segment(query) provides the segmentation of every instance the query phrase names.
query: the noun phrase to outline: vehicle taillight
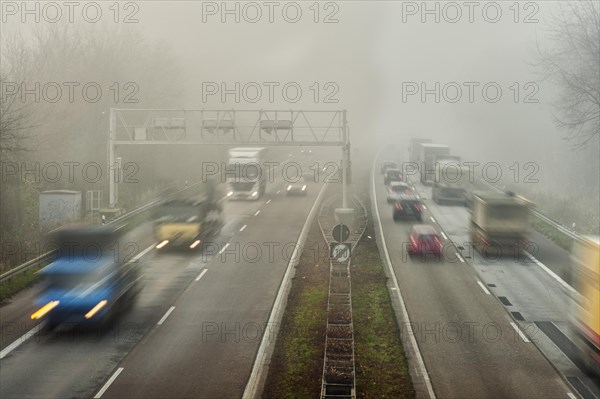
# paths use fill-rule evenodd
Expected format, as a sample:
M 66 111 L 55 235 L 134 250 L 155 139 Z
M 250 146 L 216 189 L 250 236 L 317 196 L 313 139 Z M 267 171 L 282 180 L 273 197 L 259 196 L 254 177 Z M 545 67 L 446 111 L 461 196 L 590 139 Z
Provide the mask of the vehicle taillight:
M 401 204 L 399 203 L 395 203 L 395 208 L 399 210 L 402 210 L 403 208 Z
M 412 235 L 410 238 L 412 244 L 415 246 L 417 245 L 417 243 L 414 237 Z
M 421 205 L 417 204 L 416 206 L 415 204 L 415 208 L 417 211 L 421 211 L 422 209 Z

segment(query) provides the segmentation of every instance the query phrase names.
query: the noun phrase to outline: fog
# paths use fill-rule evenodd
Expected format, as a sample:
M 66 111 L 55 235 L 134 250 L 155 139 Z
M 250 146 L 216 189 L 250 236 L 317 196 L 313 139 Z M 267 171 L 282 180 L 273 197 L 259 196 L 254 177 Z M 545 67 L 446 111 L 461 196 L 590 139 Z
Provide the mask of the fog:
M 355 167 L 368 167 L 376 150 L 393 146 L 397 160 L 404 161 L 409 137 L 429 138 L 450 146 L 452 153 L 480 163 L 498 162 L 507 181 L 522 184 L 525 163 L 535 163 L 535 182 L 525 189 L 563 194 L 566 188 L 577 196 L 598 197 L 598 136 L 578 151 L 573 151 L 554 121 L 553 103 L 561 97 L 561 91 L 535 71 L 536 49 L 555 46 L 548 34 L 558 2 L 512 5 L 506 3 L 480 4 L 472 10 L 458 2 L 449 7 L 440 3 L 428 4 L 439 11 L 427 13 L 422 2 L 321 2 L 318 8 L 302 2 L 283 13 L 283 2 L 271 10 L 261 3 L 229 3 L 231 12 L 223 12 L 224 3 L 200 2 L 142 2 L 131 8 L 123 5 L 118 16 L 105 6 L 102 21 L 92 25 L 75 13 L 75 22 L 49 23 L 43 15 L 39 23 L 24 15 L 6 15 L 3 25 L 4 47 L 16 36 L 31 45 L 36 32 L 53 29 L 86 32 L 87 39 L 77 43 L 70 35 L 57 35 L 47 43 L 62 43 L 64 57 L 47 68 L 41 68 L 44 62 L 34 58 L 22 76 L 34 75 L 47 81 L 84 81 L 136 83 L 135 103 L 103 101 L 96 104 L 37 103 L 36 115 L 45 115 L 34 122 L 31 144 L 36 153 L 19 156 L 28 159 L 92 159 L 105 163 L 109 108 L 246 109 L 347 110 Z M 120 149 L 122 157 L 142 163 L 139 153 L 146 153 L 154 162 L 149 175 L 167 179 L 171 174 L 195 168 L 202 159 L 219 159 L 223 153 L 206 148 L 182 149 L 176 163 L 172 163 L 174 148 L 145 150 Z M 76 51 L 65 51 L 66 45 L 86 47 L 87 67 L 80 67 Z M 51 146 L 60 134 L 70 134 L 69 145 Z M 14 74 L 15 58 L 3 63 L 5 73 Z M 52 54 L 59 60 L 61 45 Z M 287 84 L 293 89 L 284 93 Z

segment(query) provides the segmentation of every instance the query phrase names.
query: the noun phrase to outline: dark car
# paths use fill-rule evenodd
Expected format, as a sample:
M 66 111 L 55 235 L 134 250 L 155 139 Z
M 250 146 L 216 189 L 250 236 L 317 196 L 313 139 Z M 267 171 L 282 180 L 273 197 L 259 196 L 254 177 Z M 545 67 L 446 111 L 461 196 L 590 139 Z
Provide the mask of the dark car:
M 395 162 L 386 160 L 381 163 L 381 166 L 380 173 L 383 174 L 389 169 L 396 169 L 398 168 L 398 164 Z
M 388 185 L 386 197 L 388 203 L 392 203 L 400 199 L 402 194 L 411 193 L 412 191 L 411 187 L 407 183 L 403 182 L 393 181 Z
M 420 199 L 417 195 L 413 194 L 401 194 L 398 198 L 394 203 L 393 210 L 393 220 L 396 221 L 402 218 L 408 218 L 413 217 L 420 222 L 422 219 L 422 203 Z
M 399 169 L 387 169 L 385 173 L 384 174 L 384 185 L 388 185 L 393 181 L 403 181 L 402 171 Z
M 420 224 L 418 225 L 414 225 L 409 236 L 408 250 L 409 254 L 419 254 L 424 255 L 430 253 L 440 256 L 442 252 L 442 244 L 437 231 L 433 226 Z

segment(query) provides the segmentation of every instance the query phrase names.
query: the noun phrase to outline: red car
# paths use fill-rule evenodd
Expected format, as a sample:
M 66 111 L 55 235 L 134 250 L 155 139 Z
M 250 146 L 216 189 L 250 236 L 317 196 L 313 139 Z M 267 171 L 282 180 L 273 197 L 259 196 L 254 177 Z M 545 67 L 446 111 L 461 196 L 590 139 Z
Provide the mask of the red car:
M 442 251 L 442 243 L 436 230 L 433 226 L 427 225 L 414 225 L 410 233 L 408 250 L 409 254 L 423 254 L 432 253 L 436 255 L 441 255 Z

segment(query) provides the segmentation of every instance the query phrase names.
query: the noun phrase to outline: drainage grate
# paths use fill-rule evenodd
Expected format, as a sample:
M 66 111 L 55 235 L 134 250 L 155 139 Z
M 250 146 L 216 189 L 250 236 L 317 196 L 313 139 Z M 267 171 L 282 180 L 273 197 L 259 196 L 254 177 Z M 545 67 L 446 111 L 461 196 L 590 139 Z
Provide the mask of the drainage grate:
M 498 298 L 500 301 L 500 302 L 506 306 L 512 306 L 511 302 L 505 297 L 503 296 L 498 296 Z
M 520 312 L 511 312 L 511 313 L 515 320 L 520 321 L 525 321 L 524 317 L 522 316 Z

